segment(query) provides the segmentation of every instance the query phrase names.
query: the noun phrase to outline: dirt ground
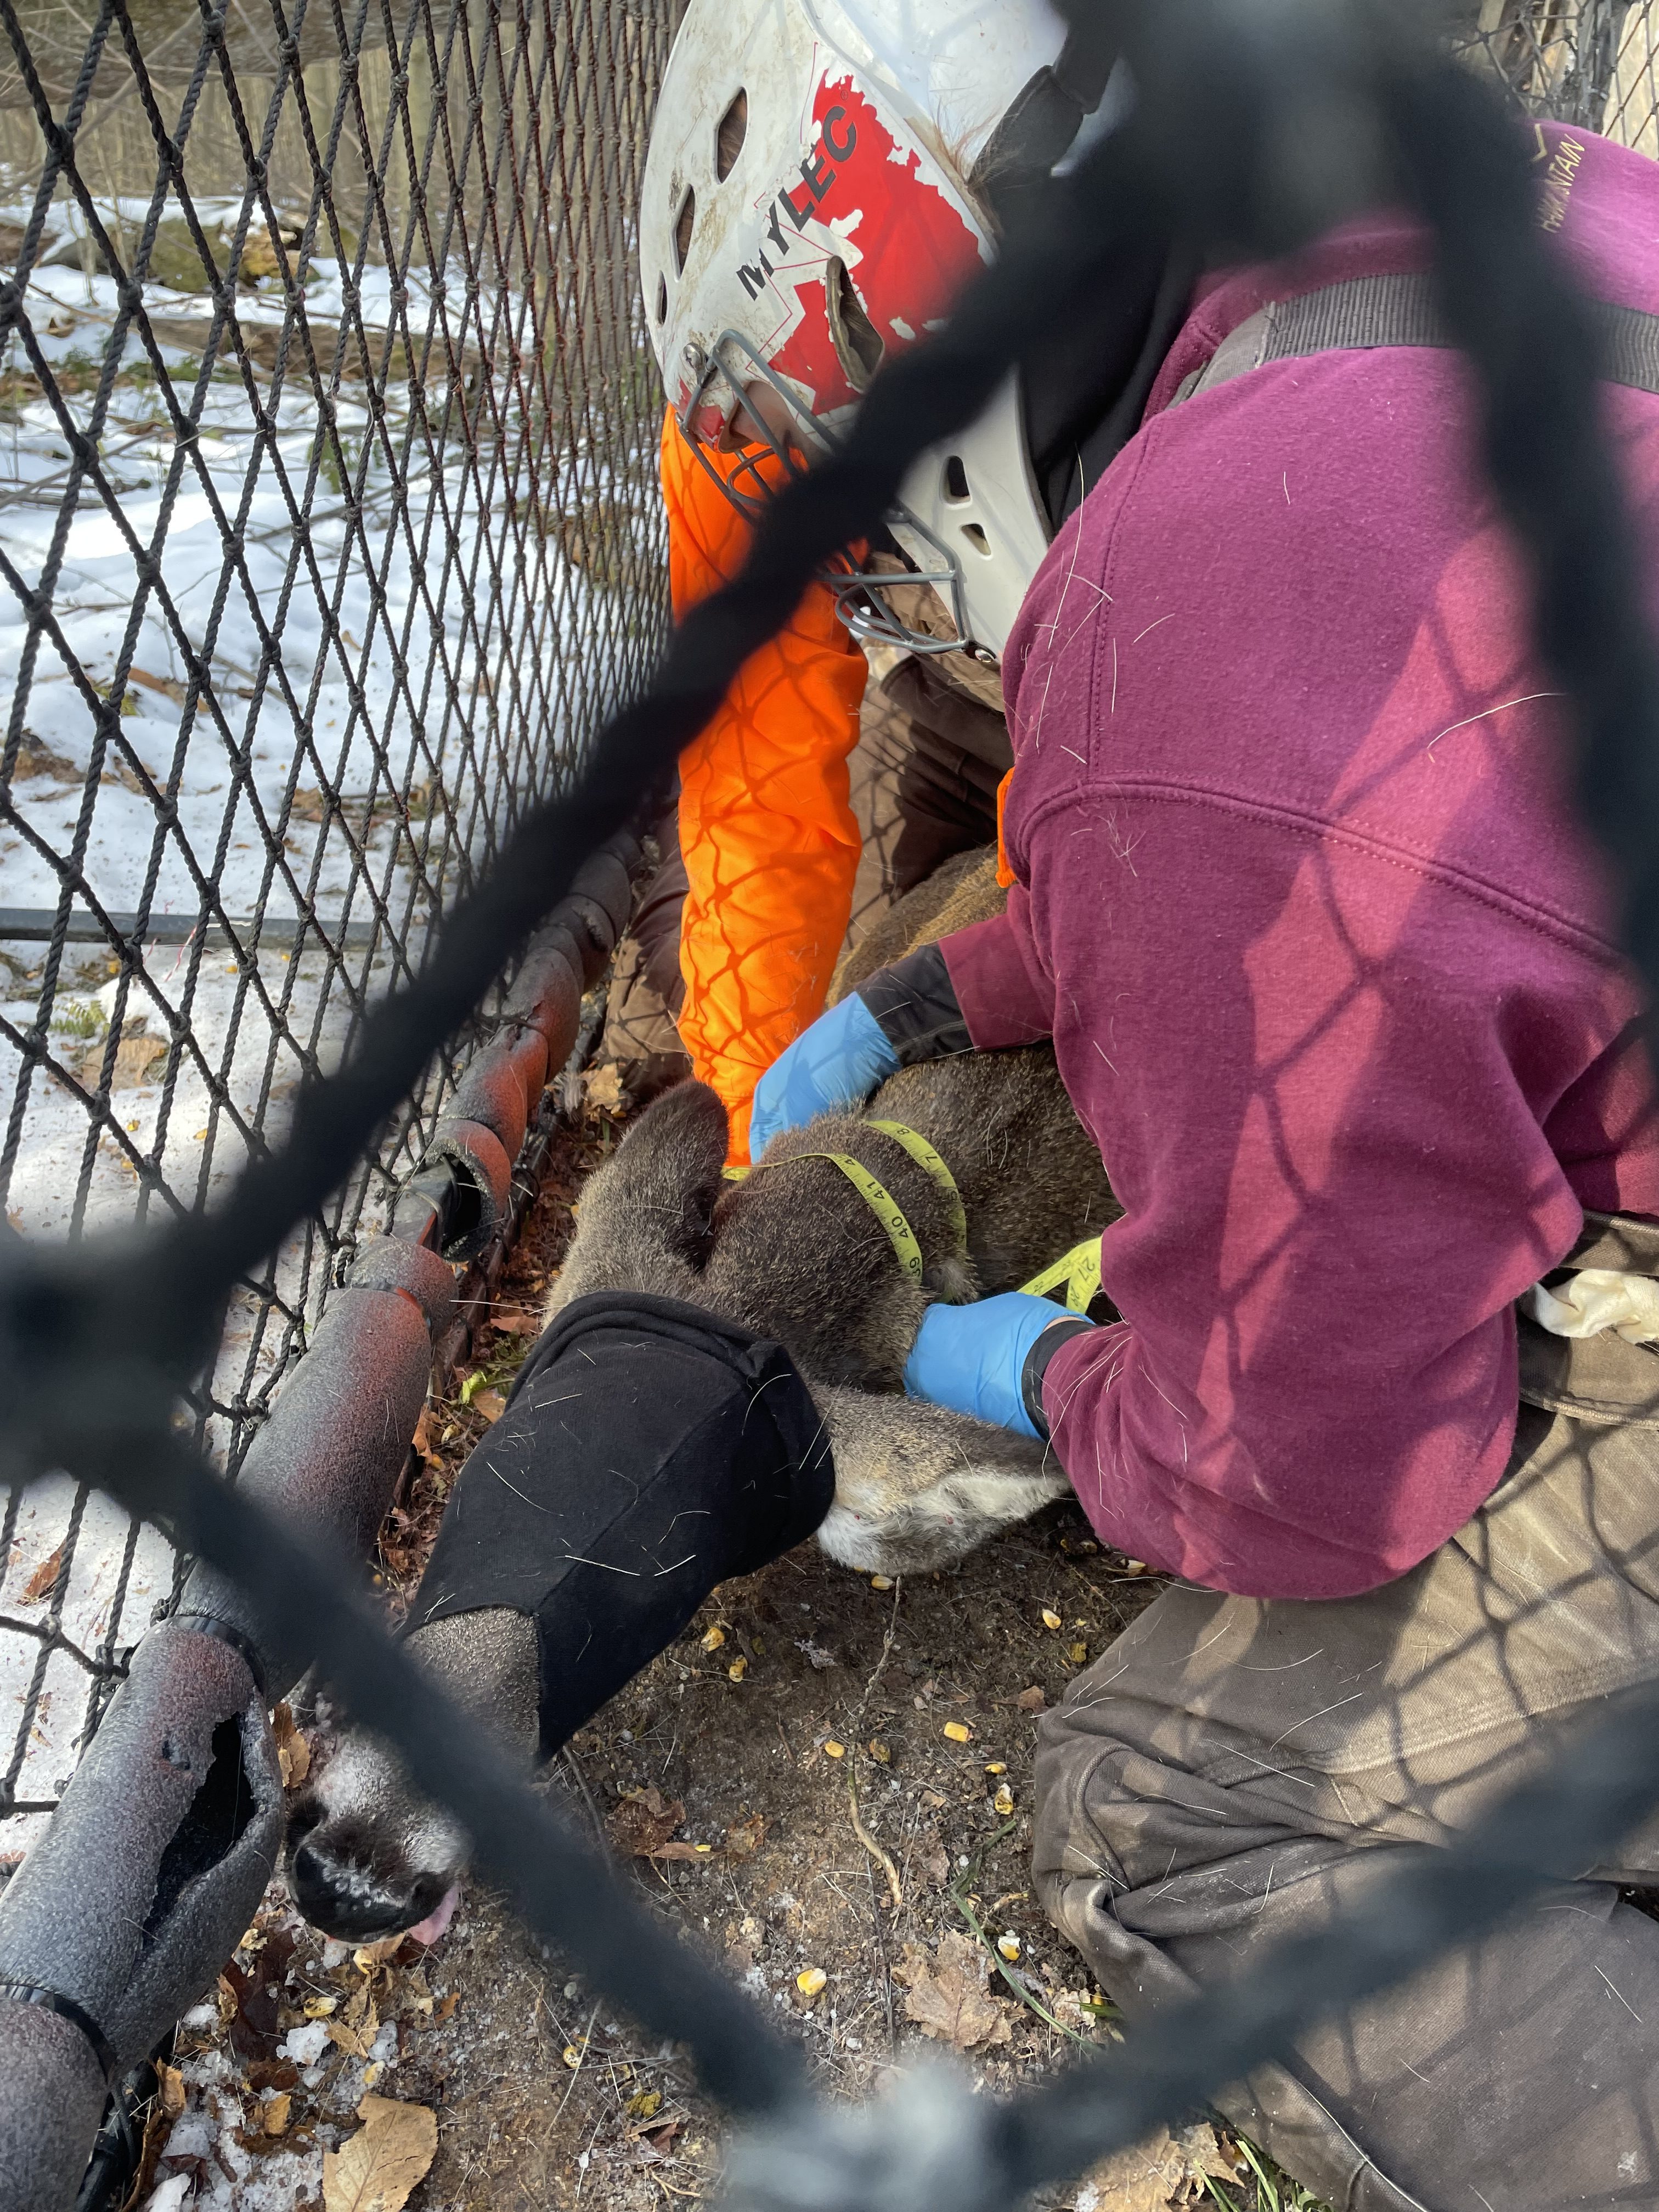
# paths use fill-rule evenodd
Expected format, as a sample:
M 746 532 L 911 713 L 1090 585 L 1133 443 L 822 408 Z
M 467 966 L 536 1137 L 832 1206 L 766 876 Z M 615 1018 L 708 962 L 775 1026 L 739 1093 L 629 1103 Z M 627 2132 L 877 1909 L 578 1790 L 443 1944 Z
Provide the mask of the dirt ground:
M 980 2082 L 1004 2091 L 1118 2033 L 1112 2008 L 1046 1922 L 1029 1887 L 1030 1777 L 1037 1714 L 1156 1592 L 1156 1581 L 1097 1543 L 1079 1509 L 1062 1504 L 1011 1532 L 954 1571 L 889 1582 L 837 1567 L 811 1546 L 713 1595 L 682 1638 L 583 1729 L 539 1785 L 627 1860 L 651 1909 L 723 1967 L 805 2044 L 823 2090 L 863 2097 L 914 2053 L 954 2044 Z M 149 2172 L 136 2200 L 166 2212 L 210 2203 L 243 2212 L 324 2205 L 324 2154 L 357 2132 L 365 2094 L 395 2106 L 362 2107 L 420 2162 L 436 2121 L 436 2154 L 408 2200 L 412 2212 L 520 2212 L 542 2207 L 665 2212 L 710 2194 L 719 2170 L 719 2121 L 677 2050 L 645 2043 L 623 2015 L 531 1940 L 491 1894 L 470 1887 L 450 1931 L 426 1953 L 408 1941 L 389 1959 L 323 1942 L 295 1916 L 277 1882 L 219 1990 L 183 2027 L 166 2101 L 182 2112 L 152 2116 Z M 583 1176 L 616 1133 L 599 1111 L 561 1143 L 503 1279 L 477 1366 L 422 1422 L 426 1459 L 382 1536 L 381 1580 L 394 1613 L 415 1585 L 451 1482 L 535 1333 Z M 1201 2200 L 1249 2211 L 1307 2202 L 1245 2147 L 1203 2124 L 1046 2201 L 1089 2212 L 1145 2212 Z M 349 2202 L 337 2168 L 327 2188 L 328 2212 Z M 295 1735 L 287 1756 L 302 1768 L 309 1747 Z

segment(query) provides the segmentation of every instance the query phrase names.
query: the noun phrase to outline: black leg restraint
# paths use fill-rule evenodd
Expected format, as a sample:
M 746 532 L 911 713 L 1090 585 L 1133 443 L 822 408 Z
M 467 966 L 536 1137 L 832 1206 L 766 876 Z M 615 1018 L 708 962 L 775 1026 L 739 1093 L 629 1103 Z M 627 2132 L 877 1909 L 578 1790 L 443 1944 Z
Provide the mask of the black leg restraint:
M 541 1748 L 548 1756 L 680 1632 L 708 1592 L 726 1577 L 752 1572 L 813 1533 L 831 1505 L 835 1475 L 828 1437 L 805 1384 L 781 1346 L 676 1300 L 602 1292 L 573 1302 L 533 1346 L 511 1390 L 505 1412 L 460 1471 L 408 1623 L 410 1628 L 483 1607 L 506 1607 L 534 1617 L 538 1630 Z

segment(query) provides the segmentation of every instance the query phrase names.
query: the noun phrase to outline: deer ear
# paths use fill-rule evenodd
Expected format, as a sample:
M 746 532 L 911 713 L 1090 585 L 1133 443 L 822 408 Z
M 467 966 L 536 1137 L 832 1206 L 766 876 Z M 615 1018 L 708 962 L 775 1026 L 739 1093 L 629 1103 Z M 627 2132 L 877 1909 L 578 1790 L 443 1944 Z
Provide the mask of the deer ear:
M 562 1269 L 551 1312 L 590 1291 L 617 1288 L 680 1296 L 706 1262 L 712 1238 L 711 1218 L 720 1191 L 730 1130 L 725 1105 L 712 1088 L 689 1079 L 659 1096 L 629 1128 L 613 1158 L 592 1176 L 580 1194 L 575 1236 Z

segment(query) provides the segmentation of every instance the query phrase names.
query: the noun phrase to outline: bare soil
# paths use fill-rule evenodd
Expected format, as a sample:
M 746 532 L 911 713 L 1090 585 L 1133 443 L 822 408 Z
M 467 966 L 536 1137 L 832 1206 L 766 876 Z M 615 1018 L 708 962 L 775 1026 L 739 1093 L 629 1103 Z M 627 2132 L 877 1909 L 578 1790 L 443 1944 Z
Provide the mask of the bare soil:
M 838 2097 L 870 2095 L 938 2029 L 987 2088 L 1006 2092 L 1117 2033 L 1112 2009 L 1038 1908 L 1030 1884 L 1031 1771 L 1037 1715 L 1156 1593 L 1157 1581 L 1098 1544 L 1078 1508 L 1060 1504 L 1006 1534 L 954 1571 L 887 1583 L 836 1566 L 811 1546 L 715 1592 L 684 1636 L 581 1731 L 538 1784 L 625 1860 L 649 1909 L 732 1976 L 808 2053 L 820 2087 Z M 161 2118 L 152 2128 L 153 2179 L 189 2172 L 196 2202 L 261 2212 L 265 2204 L 321 2204 L 323 2152 L 354 2132 L 364 2090 L 436 2113 L 437 2155 L 410 2200 L 412 2211 L 523 2212 L 527 2207 L 660 2212 L 710 2194 L 719 2167 L 719 2121 L 680 2051 L 642 2040 L 623 2013 L 530 1939 L 495 1896 L 471 1887 L 448 1934 L 428 1953 L 407 1942 L 389 1960 L 323 1942 L 295 1916 L 277 1883 L 216 2004 L 198 2008 L 180 2039 L 186 2109 L 179 2157 Z M 415 1586 L 451 1483 L 529 1343 L 570 1231 L 570 1202 L 616 1127 L 603 1111 L 562 1139 L 500 1288 L 474 1368 L 422 1421 L 427 1458 L 382 1536 L 381 1574 L 394 1613 Z M 1196 2201 L 1271 2205 L 1240 2147 L 1205 2126 L 1050 2202 L 1125 2209 Z

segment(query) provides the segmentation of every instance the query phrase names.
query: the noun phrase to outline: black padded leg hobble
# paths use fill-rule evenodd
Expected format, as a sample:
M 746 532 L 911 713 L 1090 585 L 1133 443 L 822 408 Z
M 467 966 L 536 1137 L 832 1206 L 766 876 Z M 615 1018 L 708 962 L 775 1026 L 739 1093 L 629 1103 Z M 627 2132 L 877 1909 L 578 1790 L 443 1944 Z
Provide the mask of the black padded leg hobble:
M 535 1618 L 538 1632 L 541 1750 L 549 1755 L 681 1631 L 708 1592 L 727 1577 L 754 1571 L 811 1534 L 827 1514 L 835 1490 L 829 1439 L 805 1386 L 782 1347 L 678 1301 L 605 1292 L 573 1302 L 530 1352 L 502 1415 L 461 1471 L 410 1620 L 410 1628 L 487 1607 L 507 1607 Z

